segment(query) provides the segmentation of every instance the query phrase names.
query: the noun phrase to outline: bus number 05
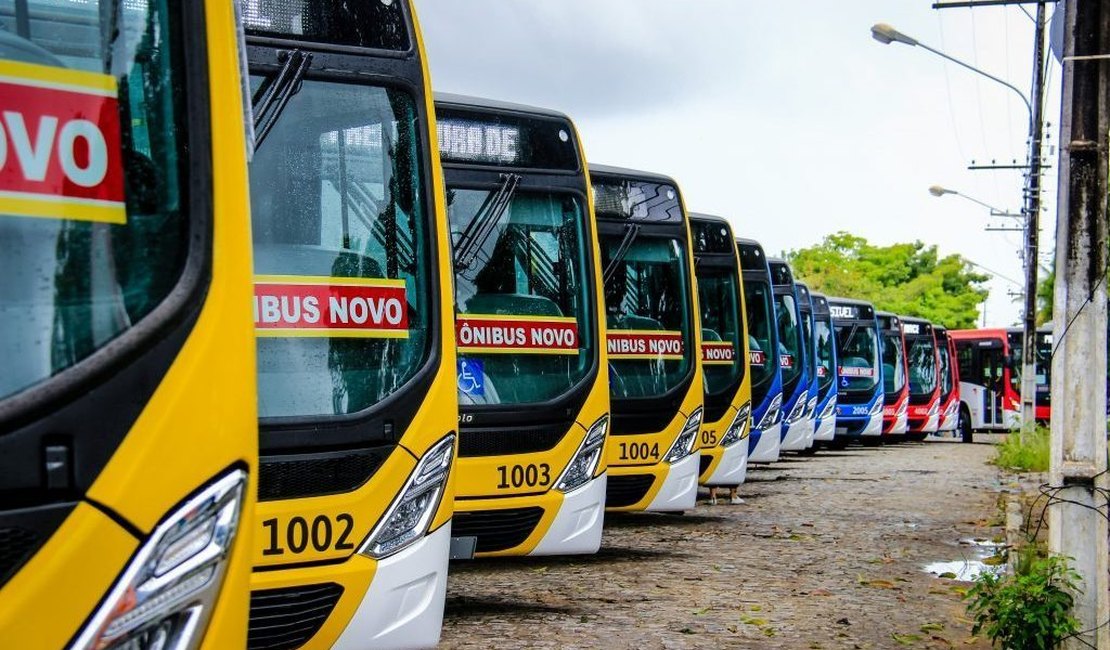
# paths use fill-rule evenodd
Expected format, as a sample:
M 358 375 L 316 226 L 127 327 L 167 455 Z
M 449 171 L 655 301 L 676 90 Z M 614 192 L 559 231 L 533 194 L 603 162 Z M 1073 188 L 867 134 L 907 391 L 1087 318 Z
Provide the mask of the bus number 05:
M 657 460 L 659 457 L 659 443 L 650 444 L 648 443 L 623 443 L 619 443 L 620 451 L 620 460 Z
M 500 489 L 527 487 L 546 486 L 551 482 L 550 467 L 546 462 L 538 465 L 532 464 L 525 465 L 501 466 L 497 467 L 500 480 L 497 486 Z
M 310 524 L 305 518 L 298 516 L 291 517 L 285 527 L 284 541 L 290 552 L 297 554 L 305 552 L 310 544 L 318 553 L 330 550 L 353 550 L 355 545 L 348 540 L 353 528 L 354 521 L 351 514 L 342 513 L 334 517 L 337 525 L 333 527 L 332 519 L 325 515 L 316 516 Z M 283 555 L 287 550 L 282 547 L 278 518 L 271 518 L 262 522 L 268 533 L 269 544 L 263 551 L 263 555 Z

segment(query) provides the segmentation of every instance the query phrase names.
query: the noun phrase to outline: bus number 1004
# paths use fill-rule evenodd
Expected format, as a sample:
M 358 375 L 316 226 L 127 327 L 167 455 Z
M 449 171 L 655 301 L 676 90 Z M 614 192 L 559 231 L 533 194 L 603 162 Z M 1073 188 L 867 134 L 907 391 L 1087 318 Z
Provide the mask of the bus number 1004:
M 641 443 L 623 443 L 619 443 L 620 455 L 620 460 L 659 460 L 659 443 L 650 444 L 645 442 Z
M 544 487 L 550 484 L 551 478 L 550 465 L 543 463 L 538 465 L 534 464 L 523 465 L 503 466 L 497 466 L 499 478 L 498 489 L 529 487 Z

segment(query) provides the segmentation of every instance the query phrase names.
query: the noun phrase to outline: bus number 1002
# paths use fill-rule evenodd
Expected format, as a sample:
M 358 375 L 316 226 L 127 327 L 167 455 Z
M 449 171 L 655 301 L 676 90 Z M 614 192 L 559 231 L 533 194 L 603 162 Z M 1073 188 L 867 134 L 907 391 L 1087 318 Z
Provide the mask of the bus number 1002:
M 538 465 L 532 464 L 525 465 L 497 466 L 499 477 L 498 489 L 545 486 L 549 485 L 551 480 L 550 467 L 546 462 Z
M 349 539 L 354 523 L 352 515 L 345 513 L 336 515 L 336 524 L 333 528 L 332 519 L 325 515 L 319 515 L 310 522 L 303 517 L 295 516 L 289 519 L 285 527 L 285 536 L 281 536 L 278 518 L 267 519 L 262 522 L 268 533 L 268 545 L 263 551 L 263 555 L 284 555 L 287 549 L 294 554 L 304 553 L 310 546 L 317 552 L 325 552 L 331 550 L 352 550 L 355 546 Z
M 623 443 L 619 443 L 620 453 L 620 460 L 659 460 L 659 444 L 640 443 Z

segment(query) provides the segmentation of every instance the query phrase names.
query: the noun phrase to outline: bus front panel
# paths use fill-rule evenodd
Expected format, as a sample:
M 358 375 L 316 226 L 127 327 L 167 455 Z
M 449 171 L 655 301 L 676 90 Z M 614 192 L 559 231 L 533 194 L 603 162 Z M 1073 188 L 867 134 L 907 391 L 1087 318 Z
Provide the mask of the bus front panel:
M 745 317 L 746 304 L 735 241 L 729 224 L 723 219 L 691 214 L 691 223 L 702 331 L 701 358 L 705 380 L 703 425 L 700 435 L 701 451 L 699 481 L 704 486 L 737 486 L 745 481 L 749 449 L 748 444 L 751 410 L 751 383 L 748 367 L 749 350 Z
M 248 647 L 402 647 L 435 645 L 440 635 L 450 543 L 457 404 L 449 251 L 441 198 L 445 191 L 437 155 L 434 111 L 420 37 L 410 2 L 279 1 L 243 4 L 256 141 L 250 181 L 254 251 L 254 311 L 258 356 L 260 476 Z
M 782 385 L 778 335 L 775 314 L 774 300 L 768 263 L 761 246 L 755 241 L 738 239 L 737 244 L 743 276 L 749 348 L 749 364 L 751 377 L 753 410 L 749 447 L 749 462 L 776 462 L 779 457 L 781 439 L 780 434 L 782 415 Z
M 785 261 L 773 260 L 769 263 L 774 288 L 775 310 L 779 342 L 779 353 L 783 387 L 782 413 L 783 417 L 780 439 L 780 449 L 784 451 L 799 451 L 805 448 L 807 433 L 807 408 L 809 397 L 809 356 L 803 330 L 801 304 L 791 271 Z
M 878 317 L 882 343 L 881 355 L 883 364 L 884 392 L 883 435 L 904 435 L 908 430 L 909 399 L 908 368 L 905 339 L 902 330 L 902 321 L 898 316 L 888 313 L 879 313 Z
M 881 344 L 878 323 L 874 309 L 870 304 L 840 299 L 830 299 L 830 307 L 837 339 L 838 376 L 839 388 L 837 412 L 836 438 L 847 438 L 880 436 L 882 431 L 883 399 L 883 373 L 880 349 Z
M 600 173 L 591 168 L 604 277 L 612 420 L 607 454 L 609 470 L 606 505 L 609 510 L 681 511 L 695 506 L 699 466 L 698 437 L 702 419 L 703 383 L 701 368 L 699 319 L 688 224 L 677 189 L 670 179 L 637 177 L 634 173 Z
M 447 178 L 449 223 L 454 252 L 460 444 L 455 522 L 456 548 L 473 548 L 474 555 L 537 555 L 593 553 L 600 547 L 606 486 L 604 450 L 609 424 L 608 376 L 600 322 L 601 282 L 589 184 L 573 124 L 567 118 L 539 109 L 499 109 L 485 100 L 442 96 L 437 103 L 441 155 Z M 480 150 L 468 145 L 476 141 L 484 143 Z
M 818 396 L 815 410 L 816 416 L 814 441 L 827 442 L 835 439 L 836 407 L 838 399 L 837 365 L 835 332 L 827 298 L 823 295 L 813 294 L 815 328 L 814 329 L 817 363 L 816 373 L 818 384 Z
M 916 439 L 922 439 L 929 434 L 936 432 L 940 421 L 940 393 L 939 360 L 937 345 L 932 324 L 918 319 L 903 318 L 902 326 L 906 342 L 906 351 L 908 366 L 909 406 L 909 435 Z
M 38 148 L 10 146 L 0 177 L 0 352 L 6 364 L 0 378 L 0 533 L 6 541 L 0 573 L 0 636 L 7 647 L 97 647 L 170 643 L 180 647 L 230 648 L 244 644 L 257 449 L 252 338 L 248 313 L 250 253 L 246 211 L 246 152 L 240 111 L 239 78 L 234 17 L 227 3 L 110 3 L 30 0 L 0 9 L 0 68 L 4 68 L 6 136 Z

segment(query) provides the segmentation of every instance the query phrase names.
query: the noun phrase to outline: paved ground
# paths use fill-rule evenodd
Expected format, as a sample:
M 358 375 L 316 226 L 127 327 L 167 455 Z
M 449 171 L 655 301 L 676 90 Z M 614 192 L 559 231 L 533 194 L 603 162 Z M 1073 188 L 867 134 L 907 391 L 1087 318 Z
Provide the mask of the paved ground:
M 967 584 L 925 574 L 923 564 L 960 559 L 970 553 L 959 539 L 993 537 L 1002 533 L 996 505 L 1001 476 L 985 462 L 991 455 L 991 446 L 929 441 L 875 449 L 851 448 L 842 452 L 822 452 L 813 458 L 788 457 L 786 461 L 749 473 L 749 481 L 741 490 L 745 505 L 704 505 L 682 516 L 650 515 L 608 516 L 603 550 L 597 557 L 516 559 L 452 564 L 442 645 L 449 648 L 719 648 L 989 648 L 987 643 L 971 639 L 959 593 Z

